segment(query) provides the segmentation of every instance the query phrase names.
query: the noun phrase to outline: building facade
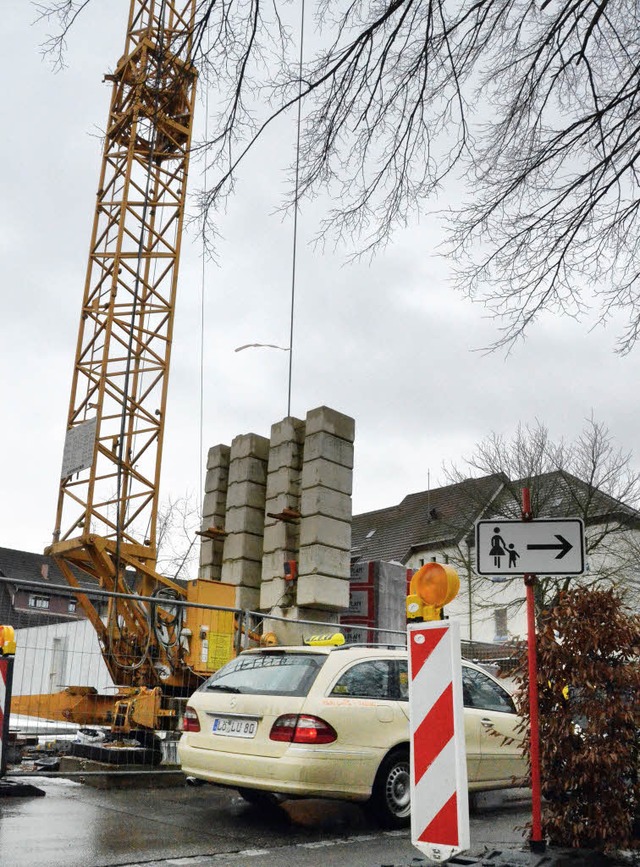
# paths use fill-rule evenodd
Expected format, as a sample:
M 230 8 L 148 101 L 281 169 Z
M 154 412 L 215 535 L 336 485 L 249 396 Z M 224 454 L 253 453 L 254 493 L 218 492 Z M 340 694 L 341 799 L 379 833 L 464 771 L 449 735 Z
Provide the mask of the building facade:
M 462 638 L 472 641 L 501 643 L 526 637 L 525 587 L 521 576 L 479 576 L 475 570 L 475 522 L 481 519 L 518 519 L 521 515 L 521 491 L 526 486 L 531 492 L 534 518 L 557 518 L 578 517 L 584 521 L 586 542 L 586 572 L 581 578 L 538 576 L 546 601 L 571 581 L 589 584 L 608 582 L 628 591 L 629 602 L 633 604 L 640 581 L 637 564 L 640 560 L 640 513 L 566 472 L 558 471 L 533 478 L 512 481 L 500 473 L 408 495 L 398 505 L 354 516 L 352 527 L 352 565 L 374 560 L 394 563 L 413 571 L 431 561 L 450 564 L 458 571 L 461 591 L 445 612 L 460 621 Z

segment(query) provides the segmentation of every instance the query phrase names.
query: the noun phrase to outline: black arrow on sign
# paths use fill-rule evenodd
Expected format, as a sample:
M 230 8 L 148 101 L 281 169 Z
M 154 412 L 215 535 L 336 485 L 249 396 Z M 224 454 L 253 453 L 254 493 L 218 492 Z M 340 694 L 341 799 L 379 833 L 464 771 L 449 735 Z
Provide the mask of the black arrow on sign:
M 551 551 L 556 550 L 559 552 L 554 559 L 562 559 L 574 546 L 566 540 L 561 534 L 555 534 L 555 538 L 559 541 L 559 544 L 527 544 L 527 550 L 547 550 Z

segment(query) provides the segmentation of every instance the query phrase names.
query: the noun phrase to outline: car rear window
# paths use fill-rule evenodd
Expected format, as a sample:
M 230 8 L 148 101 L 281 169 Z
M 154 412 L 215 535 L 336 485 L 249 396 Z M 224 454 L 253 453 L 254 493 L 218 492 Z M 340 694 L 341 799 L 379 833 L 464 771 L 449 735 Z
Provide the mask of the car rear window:
M 199 689 L 203 691 L 212 691 L 216 690 L 249 694 L 271 695 L 306 696 L 318 673 L 327 658 L 325 654 L 296 653 L 271 653 L 240 655 L 211 676 Z

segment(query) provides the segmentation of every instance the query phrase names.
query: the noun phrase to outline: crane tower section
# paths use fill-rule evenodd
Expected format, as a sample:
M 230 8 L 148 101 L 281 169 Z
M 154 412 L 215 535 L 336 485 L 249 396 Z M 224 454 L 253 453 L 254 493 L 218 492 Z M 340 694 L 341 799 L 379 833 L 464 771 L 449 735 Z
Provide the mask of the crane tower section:
M 125 49 L 113 73 L 106 76 L 112 87 L 76 352 L 55 529 L 50 554 L 101 577 L 112 576 L 111 587 L 117 587 L 120 571 L 132 564 L 154 573 L 157 503 L 175 300 L 192 130 L 196 75 L 192 60 L 195 0 L 131 0 Z

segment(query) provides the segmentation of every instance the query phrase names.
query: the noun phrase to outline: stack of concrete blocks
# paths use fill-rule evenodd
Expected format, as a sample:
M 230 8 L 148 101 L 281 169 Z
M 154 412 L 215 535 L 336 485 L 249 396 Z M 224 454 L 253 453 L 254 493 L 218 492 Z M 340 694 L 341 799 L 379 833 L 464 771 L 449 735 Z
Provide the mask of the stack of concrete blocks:
M 238 608 L 256 610 L 259 606 L 262 565 L 267 472 L 270 442 L 267 438 L 252 433 L 235 437 L 231 443 L 225 525 L 226 537 L 224 542 L 221 581 L 237 586 L 236 603 Z
M 230 454 L 230 447 L 220 444 L 209 449 L 208 453 L 203 508 L 202 531 L 212 535 L 202 537 L 199 574 L 200 578 L 221 581 L 223 553 Z
M 203 532 L 214 530 L 212 539 L 205 536 L 201 548 L 200 577 L 223 581 L 237 586 L 236 606 L 247 610 L 267 612 L 291 621 L 303 619 L 321 623 L 335 620 L 335 613 L 349 608 L 349 596 L 354 419 L 324 406 L 310 411 L 304 422 L 291 416 L 272 426 L 270 440 L 252 433 L 234 438 L 231 447 L 217 446 L 209 451 L 203 513 Z M 265 624 L 265 631 L 274 630 L 282 641 L 296 642 L 309 634 L 313 627 L 286 626 L 274 621 Z M 297 561 L 298 581 L 285 580 L 285 562 Z
M 289 465 L 289 505 L 296 504 L 300 513 L 297 555 L 298 579 L 288 593 L 282 575 L 285 560 L 291 559 L 293 537 L 284 530 L 278 531 L 288 546 L 271 550 L 266 572 L 263 565 L 263 590 L 261 594 L 261 609 L 293 621 L 306 620 L 316 623 L 335 621 L 335 612 L 346 609 L 349 604 L 350 555 L 351 543 L 351 504 L 355 424 L 353 419 L 327 407 L 321 407 L 308 412 L 305 423 L 290 419 L 284 421 L 294 426 L 295 436 L 290 441 L 290 454 L 299 455 L 300 434 L 304 432 L 301 467 L 298 459 Z M 266 627 L 276 632 L 282 642 L 294 643 L 319 630 L 311 625 L 285 627 L 282 623 L 270 622 Z M 268 482 L 268 498 L 270 493 L 271 471 Z M 284 445 L 278 438 L 278 448 Z M 285 595 L 278 595 L 281 588 Z M 267 547 L 265 530 L 265 553 Z
M 300 608 L 316 608 L 335 611 L 347 608 L 349 603 L 351 532 L 351 504 L 355 424 L 352 418 L 325 407 L 309 411 L 306 419 L 301 488 L 301 519 L 297 597 L 297 603 Z
M 300 521 L 300 488 L 303 457 L 305 425 L 301 420 L 289 416 L 282 421 L 273 425 L 271 432 L 266 492 L 260 609 L 269 610 L 274 608 L 287 609 L 295 602 L 295 582 L 285 578 L 284 562 L 298 560 Z

